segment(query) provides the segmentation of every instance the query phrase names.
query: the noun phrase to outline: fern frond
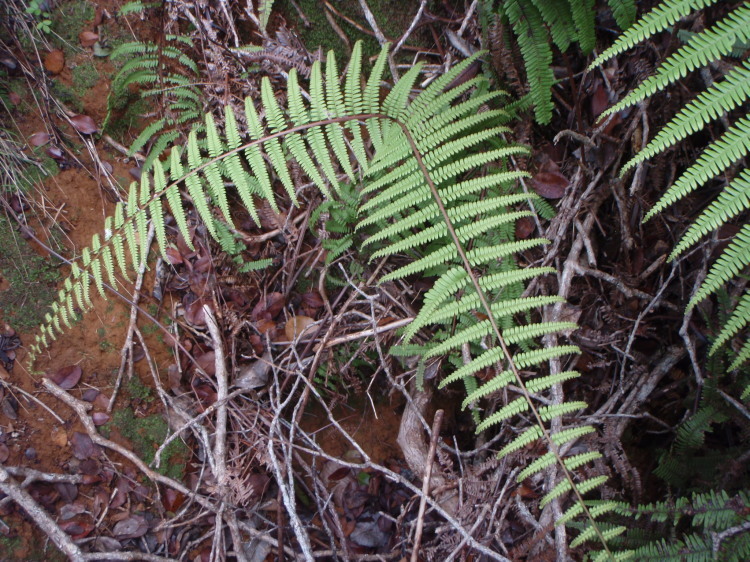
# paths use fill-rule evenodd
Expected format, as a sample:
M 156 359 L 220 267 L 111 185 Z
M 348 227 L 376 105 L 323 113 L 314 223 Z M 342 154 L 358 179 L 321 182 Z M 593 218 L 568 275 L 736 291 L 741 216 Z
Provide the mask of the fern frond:
M 668 190 L 645 216 L 643 220 L 647 221 L 665 208 L 707 182 L 711 178 L 721 173 L 730 165 L 750 152 L 750 116 L 746 116 L 738 121 L 721 137 L 707 148 L 693 165 L 688 168 Z
M 646 146 L 623 167 L 621 173 L 624 173 L 639 163 L 667 149 L 689 135 L 702 130 L 707 123 L 720 117 L 726 112 L 730 111 L 746 102 L 750 97 L 750 61 L 746 61 L 743 65 L 736 68 L 726 75 L 723 80 L 715 83 L 707 90 L 699 94 L 697 98 L 684 107 Z
M 695 11 L 702 9 L 717 2 L 719 0 L 663 0 L 650 12 L 641 17 L 636 23 L 631 26 L 616 40 L 614 44 L 598 56 L 589 66 L 590 70 L 600 65 L 605 61 L 617 56 L 639 44 L 647 38 L 667 29 L 679 20 Z
M 551 121 L 552 113 L 551 89 L 554 82 L 554 75 L 552 69 L 552 53 L 547 38 L 547 34 L 540 14 L 533 4 L 527 4 L 520 0 L 507 0 L 501 4 L 518 40 L 527 73 L 527 80 L 531 87 L 530 92 L 534 105 L 536 120 L 543 125 Z
M 603 115 L 608 115 L 635 104 L 663 89 L 668 85 L 682 78 L 689 72 L 699 67 L 703 67 L 731 52 L 737 39 L 744 41 L 750 40 L 750 7 L 739 7 L 728 14 L 724 19 L 708 29 L 692 37 L 690 41 L 671 56 L 660 66 L 655 75 L 648 78 L 616 105 L 606 110 Z
M 750 225 L 746 223 L 730 244 L 710 269 L 706 278 L 688 304 L 688 310 L 700 301 L 717 290 L 721 286 L 731 279 L 737 276 L 741 269 L 750 263 Z

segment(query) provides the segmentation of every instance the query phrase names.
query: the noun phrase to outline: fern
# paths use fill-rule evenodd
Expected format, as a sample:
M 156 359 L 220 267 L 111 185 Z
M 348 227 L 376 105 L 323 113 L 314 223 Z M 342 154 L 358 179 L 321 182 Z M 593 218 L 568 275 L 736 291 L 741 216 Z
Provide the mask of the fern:
M 106 129 L 113 111 L 125 99 L 130 95 L 130 88 L 139 87 L 141 99 L 157 98 L 161 100 L 165 116 L 152 122 L 142 130 L 129 148 L 129 154 L 133 155 L 152 142 L 142 169 L 147 171 L 154 162 L 179 135 L 177 128 L 181 125 L 198 121 L 202 115 L 201 91 L 193 84 L 198 73 L 198 65 L 180 49 L 191 45 L 190 38 L 166 34 L 165 39 L 169 44 L 161 46 L 150 43 L 130 42 L 117 46 L 110 55 L 110 60 L 128 59 L 113 78 L 108 103 L 108 112 L 102 128 Z M 133 11 L 140 11 L 144 6 L 133 6 Z M 151 88 L 142 89 L 143 85 Z
M 750 116 L 745 109 L 750 95 L 750 65 L 746 61 L 738 65 L 682 109 L 648 144 L 623 167 L 624 172 L 673 146 L 691 134 L 701 130 L 710 122 L 739 107 L 742 113 L 722 136 L 710 144 L 695 162 L 674 183 L 646 215 L 647 220 L 721 174 L 750 154 Z M 666 60 L 655 73 L 606 113 L 611 113 L 632 105 L 666 88 L 692 70 L 703 67 L 722 57 L 731 57 L 738 43 L 747 43 L 750 38 L 750 6 L 740 5 L 711 27 L 702 32 L 691 34 L 688 42 Z M 674 260 L 710 233 L 750 209 L 748 194 L 750 176 L 745 168 L 738 173 L 686 231 L 670 255 Z M 592 64 L 597 64 L 628 49 L 638 42 L 673 25 L 678 19 L 713 2 L 708 0 L 666 0 L 632 27 Z M 688 310 L 740 275 L 750 261 L 747 248 L 750 241 L 750 227 L 746 223 L 712 266 L 706 278 L 688 303 Z M 750 321 L 750 308 L 746 292 L 721 331 L 709 353 L 714 354 L 719 348 L 744 331 Z M 750 357 L 750 338 L 746 340 L 729 369 L 736 369 Z
M 534 106 L 536 120 L 543 125 L 551 120 L 553 107 L 551 89 L 555 81 L 552 66 L 552 42 L 563 52 L 567 51 L 572 43 L 578 43 L 582 51 L 587 54 L 594 49 L 596 40 L 595 29 L 595 18 L 596 12 L 594 0 L 499 0 L 497 11 L 503 21 L 507 21 L 512 29 L 520 49 L 530 90 L 530 97 Z M 636 10 L 635 0 L 608 0 L 616 22 L 623 29 L 628 28 L 634 21 Z M 491 10 L 494 2 L 488 1 L 487 9 Z
M 251 216 L 258 218 L 253 199 L 261 196 L 277 209 L 277 196 L 270 181 L 271 173 L 279 178 L 287 197 L 296 202 L 288 161 L 297 161 L 325 196 L 339 194 L 344 197 L 343 206 L 358 205 L 357 232 L 365 236 L 377 225 L 389 230 L 386 236 L 375 237 L 379 247 L 371 257 L 390 256 L 398 266 L 379 281 L 421 274 L 438 276 L 407 339 L 430 327 L 430 341 L 419 349 L 424 359 L 449 353 L 468 343 L 474 359 L 444 381 L 461 380 L 469 391 L 489 395 L 514 382 L 512 403 L 481 421 L 478 431 L 529 411 L 535 424 L 500 451 L 502 456 L 542 438 L 551 454 L 534 469 L 543 470 L 558 461 L 564 480 L 541 501 L 548 503 L 572 490 L 581 513 L 590 516 L 581 496 L 604 483 L 603 476 L 577 482 L 571 471 L 594 459 L 590 456 L 560 457 L 559 447 L 595 430 L 589 426 L 578 426 L 551 433 L 550 422 L 573 414 L 586 405 L 576 401 L 537 407 L 534 397 L 578 373 L 542 374 L 548 359 L 579 352 L 576 346 L 541 347 L 539 337 L 574 329 L 571 323 L 533 323 L 539 307 L 560 300 L 556 297 L 521 297 L 522 282 L 548 272 L 547 267 L 518 271 L 514 255 L 546 243 L 544 239 L 512 240 L 514 220 L 526 214 L 511 207 L 526 198 L 511 193 L 519 176 L 502 168 L 505 156 L 528 152 L 524 147 L 510 145 L 483 151 L 486 138 L 497 135 L 495 111 L 478 120 L 476 109 L 488 96 L 446 87 L 481 54 L 463 61 L 411 100 L 419 68 L 407 72 L 381 103 L 378 90 L 388 51 L 383 49 L 363 90 L 359 78 L 361 46 L 357 43 L 341 90 L 335 58 L 329 53 L 324 70 L 319 61 L 312 66 L 309 104 L 304 101 L 295 70 L 290 71 L 287 89 L 288 108 L 280 108 L 266 78 L 262 83 L 260 107 L 248 98 L 245 104 L 246 137 L 240 132 L 231 109 L 225 111 L 223 136 L 210 114 L 200 131 L 193 129 L 184 148 L 172 147 L 168 169 L 155 159 L 151 171 L 130 187 L 128 201 L 116 205 L 114 216 L 104 224 L 113 233 L 106 242 L 96 238 L 72 269 L 55 309 L 37 339 L 33 352 L 38 353 L 61 328 L 72 308 L 90 309 L 91 284 L 102 292 L 104 274 L 114 280 L 116 266 L 125 275 L 147 255 L 147 221 L 152 222 L 159 251 L 164 255 L 168 244 L 164 216 L 167 204 L 184 239 L 189 242 L 188 215 L 179 189 L 186 189 L 194 210 L 212 237 L 229 245 L 222 223 L 232 226 L 229 183 Z M 364 184 L 358 195 L 336 181 L 337 168 Z M 496 365 L 499 373 L 478 389 L 474 377 L 478 369 Z M 337 204 L 324 203 L 341 230 L 347 230 L 352 218 L 345 213 L 336 216 Z M 607 539 L 592 519 L 585 536 Z M 532 368 L 541 375 L 523 379 L 518 370 Z M 364 143 L 365 137 L 372 141 L 372 155 Z M 470 171 L 483 177 L 466 179 Z M 451 333 L 442 326 L 455 326 Z

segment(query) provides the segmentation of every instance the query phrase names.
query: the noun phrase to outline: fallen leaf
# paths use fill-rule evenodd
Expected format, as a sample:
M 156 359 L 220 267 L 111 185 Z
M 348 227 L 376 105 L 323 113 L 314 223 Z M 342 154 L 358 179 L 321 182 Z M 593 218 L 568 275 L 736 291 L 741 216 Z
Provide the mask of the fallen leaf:
M 10 380 L 10 375 L 6 369 L 1 365 L 0 366 L 0 380 L 6 381 Z
M 75 501 L 78 496 L 78 485 L 68 482 L 55 482 L 55 488 L 58 493 L 63 500 L 69 503 Z
M 65 65 L 65 61 L 64 52 L 61 50 L 53 50 L 46 55 L 43 63 L 45 68 L 49 72 L 54 75 L 59 74 L 63 69 Z
M 202 354 L 195 357 L 197 366 L 204 371 L 207 375 L 212 376 L 216 375 L 215 354 L 213 350 Z
M 515 229 L 515 236 L 516 240 L 522 240 L 528 238 L 533 233 L 535 229 L 535 225 L 533 219 L 530 217 L 522 217 L 516 222 Z
M 119 539 L 126 539 L 137 538 L 145 535 L 148 530 L 148 524 L 144 517 L 139 515 L 134 515 L 117 523 L 113 529 L 113 534 Z
M 90 116 L 80 114 L 74 116 L 69 119 L 73 127 L 79 132 L 83 134 L 92 134 L 98 131 L 98 129 L 94 121 Z
M 16 420 L 18 417 L 17 411 L 18 405 L 16 400 L 11 396 L 6 396 L 0 403 L 0 409 L 5 416 L 11 420 Z
M 50 141 L 50 135 L 45 132 L 38 132 L 33 134 L 29 138 L 29 142 L 32 146 L 37 147 L 42 146 Z
M 56 384 L 61 388 L 65 390 L 71 389 L 77 385 L 82 375 L 82 370 L 80 366 L 76 365 L 71 365 L 60 369 L 53 375 L 49 376 L 50 380 Z
M 302 295 L 302 302 L 304 306 L 311 308 L 319 308 L 323 306 L 323 300 L 319 292 L 317 290 L 311 291 Z
M 565 191 L 570 184 L 567 178 L 562 174 L 555 171 L 549 172 L 539 172 L 534 176 L 532 180 L 534 191 L 543 197 L 549 199 L 560 199 L 565 193 Z
M 96 426 L 100 426 L 106 424 L 110 420 L 110 416 L 103 412 L 95 412 L 92 416 L 93 421 Z
M 165 509 L 170 512 L 176 512 L 181 507 L 185 500 L 185 495 L 178 491 L 171 488 L 166 488 L 161 495 L 162 503 Z
M 71 519 L 77 515 L 85 512 L 86 508 L 82 504 L 78 503 L 74 503 L 70 504 L 66 504 L 61 507 L 59 512 L 60 518 L 64 521 Z
M 0 443 L 0 463 L 4 463 L 9 457 L 10 453 L 9 449 L 5 444 L 1 443 Z
M 292 317 L 288 320 L 285 326 L 285 334 L 288 341 L 294 341 L 301 337 L 305 333 L 309 326 L 315 322 L 313 318 L 306 316 L 301 315 Z
M 99 26 L 103 21 L 105 12 L 101 6 L 97 6 L 95 13 L 95 15 L 91 25 L 95 28 Z
M 63 157 L 63 153 L 61 149 L 57 147 L 51 146 L 53 147 L 48 147 L 45 152 L 49 156 L 54 159 L 60 159 Z
M 599 116 L 609 105 L 609 96 L 603 84 L 600 84 L 594 91 L 594 92 L 590 99 L 590 104 L 592 116 L 595 118 Z
M 87 434 L 79 432 L 74 432 L 70 440 L 73 454 L 78 460 L 84 460 L 93 456 L 96 452 L 97 448 L 90 437 Z
M 15 92 L 10 92 L 9 95 L 9 101 L 14 105 L 19 105 L 21 102 L 21 98 L 19 94 Z
M 99 36 L 97 33 L 87 30 L 86 30 L 79 33 L 79 40 L 82 47 L 86 48 L 91 47 L 99 40 Z
M 273 292 L 260 300 L 253 309 L 252 316 L 254 320 L 259 320 L 263 318 L 268 319 L 272 319 L 280 313 L 285 304 L 285 298 L 283 294 L 278 292 Z

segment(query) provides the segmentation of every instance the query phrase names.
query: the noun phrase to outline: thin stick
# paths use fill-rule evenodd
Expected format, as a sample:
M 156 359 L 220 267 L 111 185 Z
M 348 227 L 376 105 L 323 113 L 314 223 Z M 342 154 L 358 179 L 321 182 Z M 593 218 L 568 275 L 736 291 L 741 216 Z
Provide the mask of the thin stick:
M 425 471 L 423 478 L 422 493 L 420 500 L 415 537 L 414 545 L 411 558 L 411 562 L 418 562 L 419 549 L 421 541 L 427 497 L 429 493 L 431 476 L 440 430 L 445 412 L 441 409 L 436 411 L 433 421 L 432 432 Z
M 211 500 L 194 492 L 176 480 L 160 474 L 152 470 L 133 452 L 118 444 L 105 438 L 99 434 L 91 418 L 86 411 L 93 406 L 77 399 L 62 389 L 48 378 L 44 377 L 42 381 L 43 386 L 53 395 L 65 403 L 74 410 L 92 440 L 96 444 L 116 452 L 131 462 L 150 479 L 172 488 L 191 498 L 205 508 L 213 511 L 217 508 Z
M 419 9 L 416 14 L 405 33 L 402 36 L 397 43 L 392 52 L 394 54 L 398 52 L 416 27 L 423 14 L 425 8 L 428 0 L 421 0 Z
M 378 41 L 381 46 L 385 45 L 388 41 L 379 27 L 375 18 L 365 0 L 359 0 L 359 3 L 363 11 L 365 18 L 375 34 Z M 393 58 L 392 53 L 388 53 L 388 62 L 393 77 L 396 81 L 400 78 Z
M 226 365 L 221 335 L 213 312 L 208 305 L 203 305 L 203 311 L 206 319 L 206 323 L 214 346 L 217 389 L 217 401 L 219 405 L 216 411 L 216 430 L 214 444 L 214 452 L 217 484 L 220 491 L 219 496 L 223 497 L 227 481 L 226 458 L 227 407 L 228 385 Z M 241 544 L 235 546 L 241 549 Z
M 34 521 L 37 525 L 71 561 L 77 562 L 85 560 L 83 552 L 71 539 L 33 498 L 12 479 L 8 471 L 0 464 L 0 490 L 15 501 Z
M 129 378 L 133 377 L 133 337 L 139 310 L 140 291 L 143 283 L 148 252 L 144 252 L 139 266 L 131 304 L 130 318 L 125 342 L 120 352 L 121 360 L 117 378 L 107 408 L 107 412 L 111 413 L 121 385 L 126 365 L 128 366 Z M 155 233 L 153 222 L 149 227 L 147 241 L 145 247 L 149 248 L 152 244 Z

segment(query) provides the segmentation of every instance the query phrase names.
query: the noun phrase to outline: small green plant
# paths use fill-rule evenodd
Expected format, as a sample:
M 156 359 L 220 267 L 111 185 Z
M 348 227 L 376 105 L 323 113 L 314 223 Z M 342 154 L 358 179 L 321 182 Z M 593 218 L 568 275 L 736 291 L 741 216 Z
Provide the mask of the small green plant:
M 128 439 L 133 445 L 134 450 L 145 463 L 150 464 L 154 461 L 156 451 L 168 435 L 169 431 L 168 425 L 161 415 L 155 414 L 140 418 L 136 416 L 132 408 L 128 407 L 117 410 L 114 414 L 112 421 L 107 425 L 109 430 L 116 428 L 124 438 Z M 190 451 L 181 439 L 174 439 L 163 451 L 158 472 L 166 476 L 176 479 L 181 478 Z
M 0 214 L 0 276 L 7 282 L 8 288 L 0 293 L 0 308 L 4 320 L 13 326 L 18 332 L 33 331 L 43 322 L 46 311 L 57 295 L 56 284 L 60 280 L 59 270 L 42 257 L 35 254 L 24 240 L 14 231 L 6 218 Z
M 99 72 L 92 61 L 87 61 L 77 65 L 72 71 L 72 82 L 73 90 L 78 96 L 83 97 L 89 89 L 93 88 L 98 82 L 100 77 Z
M 28 14 L 34 17 L 36 21 L 36 28 L 44 34 L 50 34 L 52 31 L 52 24 L 51 15 L 47 10 L 45 0 L 31 0 L 28 5 L 25 11 Z

